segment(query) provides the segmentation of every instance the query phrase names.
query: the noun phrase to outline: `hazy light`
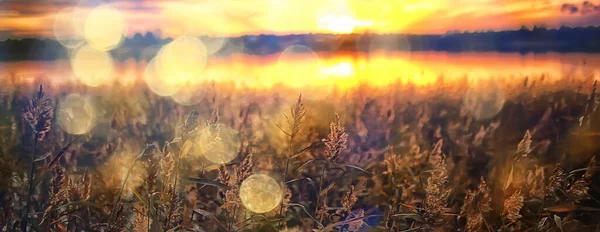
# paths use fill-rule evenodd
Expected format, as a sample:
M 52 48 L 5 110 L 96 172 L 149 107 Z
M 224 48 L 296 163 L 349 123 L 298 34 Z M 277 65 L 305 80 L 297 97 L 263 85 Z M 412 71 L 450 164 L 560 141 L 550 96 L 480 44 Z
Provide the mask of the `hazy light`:
M 464 105 L 471 114 L 474 117 L 478 120 L 483 120 L 492 118 L 498 114 L 501 110 L 505 102 L 505 95 L 504 90 L 493 81 L 489 80 L 482 84 L 470 87 L 467 91 L 464 101 Z
M 98 50 L 107 51 L 117 47 L 122 42 L 124 33 L 126 28 L 125 19 L 119 11 L 113 7 L 108 5 L 104 5 L 97 7 L 90 11 L 85 21 L 85 37 L 89 44 Z
M 352 33 L 356 27 L 360 26 L 364 27 L 373 25 L 373 21 L 363 21 L 354 19 L 351 15 L 328 15 L 323 17 L 319 18 L 318 23 L 318 27 L 324 29 L 328 30 L 335 33 Z
M 245 18 L 257 13 L 259 8 L 255 5 L 257 4 L 261 4 L 257 1 L 249 0 L 223 0 L 222 2 L 224 9 L 225 7 L 226 12 L 234 16 L 235 17 L 240 17 Z
M 201 37 L 200 39 L 204 44 L 206 48 L 207 52 L 207 55 L 212 55 L 214 54 L 222 48 L 227 41 L 227 38 L 220 36 L 216 36 L 218 37 Z
M 351 63 L 349 62 L 342 62 L 332 66 L 326 67 L 324 67 L 321 71 L 323 74 L 328 75 L 339 77 L 348 77 L 353 75 L 354 73 L 354 69 Z
M 78 94 L 70 94 L 61 101 L 57 110 L 57 120 L 62 129 L 69 133 L 78 135 L 87 133 L 91 130 L 95 123 L 95 112 L 94 107 L 90 104 L 89 100 L 85 98 Z
M 76 12 L 74 8 L 69 7 L 64 9 L 57 13 L 54 20 L 54 24 L 53 31 L 56 38 L 62 45 L 68 48 L 75 48 L 83 44 L 85 40 L 83 35 L 77 27 L 79 26 L 78 23 L 83 18 L 78 18 Z
M 281 186 L 274 179 L 267 175 L 261 174 L 254 174 L 243 181 L 240 187 L 240 199 L 245 208 L 256 213 L 266 213 L 276 208 L 282 200 L 283 196 L 283 192 Z
M 176 102 L 182 105 L 194 105 L 202 101 L 205 95 L 205 89 L 203 88 L 199 85 L 193 85 L 190 84 L 186 85 L 182 88 L 175 94 L 170 97 Z
M 149 88 L 158 95 L 163 96 L 171 96 L 175 94 L 185 86 L 193 78 L 198 78 L 206 65 L 207 59 L 207 52 L 203 43 L 198 39 L 194 37 L 184 36 L 177 39 L 168 44 L 159 51 L 155 58 L 150 61 L 147 66 L 144 77 Z
M 113 60 L 109 53 L 102 51 L 100 51 L 88 45 L 85 45 L 74 52 L 71 58 L 71 64 L 75 77 L 84 84 L 90 86 L 98 86 L 102 84 L 107 80 L 113 76 Z
M 310 48 L 302 45 L 294 45 L 285 49 L 280 55 L 278 61 L 278 66 L 279 74 L 284 83 L 294 87 L 304 87 L 319 77 L 320 64 L 318 55 Z
M 197 77 L 202 71 L 206 65 L 207 59 L 207 50 L 203 43 L 197 38 L 188 36 L 184 36 L 176 39 L 164 47 L 157 56 L 157 67 L 162 72 L 169 75 L 169 78 L 179 79 L 185 81 L 189 80 L 190 78 Z
M 195 151 L 200 154 L 213 163 L 222 164 L 228 163 L 236 158 L 240 145 L 239 137 L 236 131 L 223 124 L 219 124 L 219 127 L 206 127 L 201 130 L 195 141 Z
M 171 78 L 163 72 L 157 68 L 156 59 L 157 58 L 153 59 L 147 64 L 144 75 L 144 79 L 147 85 L 151 91 L 160 96 L 171 96 L 178 92 L 188 81 L 175 78 Z

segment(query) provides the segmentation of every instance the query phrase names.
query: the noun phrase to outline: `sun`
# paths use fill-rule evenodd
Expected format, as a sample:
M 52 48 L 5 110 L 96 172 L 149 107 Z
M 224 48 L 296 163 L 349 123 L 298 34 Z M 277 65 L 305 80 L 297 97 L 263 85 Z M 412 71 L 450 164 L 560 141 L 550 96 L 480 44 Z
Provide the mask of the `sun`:
M 356 27 L 361 27 L 372 26 L 372 21 L 358 20 L 349 15 L 334 15 L 330 14 L 319 18 L 318 23 L 318 28 L 326 30 L 335 33 L 345 34 L 349 34 L 353 32 Z
M 344 15 L 346 16 L 338 16 L 328 15 L 319 19 L 319 27 L 336 33 L 352 33 L 355 27 L 353 20 L 350 16 Z

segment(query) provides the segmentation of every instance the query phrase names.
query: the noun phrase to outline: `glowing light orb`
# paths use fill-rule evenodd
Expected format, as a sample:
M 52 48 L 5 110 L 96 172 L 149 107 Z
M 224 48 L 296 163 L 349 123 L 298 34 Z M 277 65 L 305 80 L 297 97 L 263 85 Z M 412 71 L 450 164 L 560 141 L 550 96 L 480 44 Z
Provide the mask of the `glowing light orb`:
M 74 48 L 78 47 L 84 43 L 85 39 L 78 29 L 80 19 L 73 8 L 69 7 L 62 10 L 56 14 L 54 21 L 54 25 L 53 30 L 55 37 L 59 43 L 68 48 Z
M 215 37 L 203 37 L 199 39 L 204 43 L 207 51 L 207 55 L 213 55 L 223 47 L 227 41 L 227 38 L 221 36 L 217 36 Z
M 492 118 L 500 112 L 506 100 L 504 90 L 492 81 L 486 81 L 488 83 L 477 86 L 470 87 L 467 91 L 464 101 L 464 106 L 470 113 L 474 117 L 478 120 L 483 120 Z
M 321 69 L 318 55 L 310 48 L 302 45 L 294 45 L 285 49 L 280 55 L 278 61 L 278 69 L 280 77 L 284 83 L 296 88 L 303 87 L 318 79 Z
M 76 78 L 85 85 L 94 87 L 103 84 L 107 80 L 112 77 L 114 69 L 113 64 L 113 60 L 110 54 L 106 52 L 98 50 L 88 45 L 85 45 L 74 52 L 71 58 L 71 65 Z
M 154 58 L 147 64 L 144 77 L 147 85 L 156 94 L 162 96 L 172 96 L 184 87 L 193 78 L 198 78 L 205 66 L 207 61 L 207 52 L 203 43 L 198 39 L 194 37 L 185 36 L 176 39 L 162 48 Z
M 254 174 L 243 181 L 240 187 L 240 198 L 243 205 L 249 210 L 256 213 L 266 213 L 276 208 L 282 200 L 283 196 L 283 190 L 276 180 L 267 175 L 261 174 Z
M 161 70 L 157 68 L 157 64 L 156 58 L 153 59 L 147 64 L 144 75 L 144 79 L 147 85 L 151 91 L 160 96 L 171 96 L 178 92 L 188 81 L 177 78 L 169 78 L 168 74 Z
M 207 50 L 202 41 L 197 38 L 188 36 L 184 36 L 176 39 L 164 47 L 159 53 L 156 58 L 158 62 L 157 67 L 161 72 L 169 75 L 169 78 L 179 79 L 185 81 L 189 80 L 190 78 L 197 77 L 202 71 L 206 65 L 207 61 Z
M 94 108 L 87 99 L 78 94 L 70 94 L 61 101 L 57 110 L 57 120 L 62 129 L 69 133 L 78 135 L 87 133 L 92 129 L 95 124 L 95 119 L 96 117 Z
M 110 50 L 118 46 L 122 42 L 124 33 L 126 29 L 125 17 L 114 7 L 107 5 L 101 5 L 90 11 L 85 21 L 85 27 L 84 32 L 86 40 L 95 48 L 99 50 L 106 51 Z
M 206 127 L 201 130 L 195 141 L 195 152 L 202 155 L 211 162 L 218 164 L 225 164 L 235 159 L 240 147 L 240 143 L 239 136 L 236 131 L 220 123 L 218 127 Z

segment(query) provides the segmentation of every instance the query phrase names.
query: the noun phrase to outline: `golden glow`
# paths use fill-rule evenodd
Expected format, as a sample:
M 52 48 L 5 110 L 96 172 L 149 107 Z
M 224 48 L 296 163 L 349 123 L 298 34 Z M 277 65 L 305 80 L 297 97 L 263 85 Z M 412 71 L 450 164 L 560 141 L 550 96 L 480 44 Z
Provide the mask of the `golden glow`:
M 102 51 L 100 51 L 88 45 L 86 45 L 75 51 L 71 58 L 71 64 L 73 73 L 78 80 L 85 85 L 94 87 L 102 84 L 113 76 L 113 60 L 109 53 Z
M 96 117 L 94 107 L 90 104 L 89 100 L 85 98 L 78 94 L 70 94 L 61 101 L 57 110 L 57 120 L 62 129 L 68 133 L 77 135 L 84 134 L 90 131 L 94 127 Z
M 199 78 L 207 62 L 207 50 L 203 43 L 198 38 L 185 36 L 177 39 L 168 44 L 159 51 L 155 58 L 150 61 L 147 66 L 144 77 L 147 84 L 152 91 L 161 96 L 171 96 L 175 94 L 192 80 Z
M 326 15 L 328 16 L 321 17 L 318 22 L 318 26 L 319 28 L 328 30 L 335 33 L 342 33 L 346 34 L 354 32 L 355 27 L 360 26 L 365 27 L 374 25 L 372 21 L 360 21 L 355 19 L 348 15 L 343 15 L 339 16 L 333 15 Z
M 169 76 L 157 67 L 157 57 L 149 61 L 145 69 L 144 76 L 144 81 L 151 91 L 160 96 L 171 96 L 177 93 L 188 81 L 175 78 L 169 78 Z
M 261 174 L 254 174 L 243 181 L 240 187 L 240 198 L 245 208 L 256 213 L 266 213 L 276 208 L 282 200 L 283 196 L 283 192 L 281 186 L 274 179 L 267 175 Z
M 318 81 L 311 81 L 303 88 L 294 91 L 305 93 L 309 90 L 322 94 L 321 87 L 329 88 L 334 85 L 340 90 L 351 89 L 361 83 L 375 87 L 387 87 L 393 83 L 411 84 L 417 87 L 435 85 L 442 78 L 444 82 L 462 81 L 465 77 L 480 78 L 494 77 L 498 80 L 508 79 L 512 76 L 519 77 L 545 75 L 544 83 L 557 81 L 566 75 L 577 77 L 593 75 L 600 78 L 600 54 L 563 54 L 553 53 L 529 55 L 498 53 L 461 53 L 429 52 L 413 52 L 409 54 L 402 52 L 377 52 L 372 54 L 355 53 L 319 54 Z M 204 84 L 208 81 L 220 84 L 240 83 L 236 88 L 247 88 L 255 90 L 266 90 L 283 87 L 292 87 L 294 83 L 304 83 L 304 77 L 299 75 L 300 81 L 281 74 L 297 72 L 297 66 L 306 63 L 302 56 L 279 60 L 279 55 L 261 57 L 237 55 L 229 59 L 221 59 L 213 58 L 203 71 L 199 79 L 204 81 L 187 81 L 193 85 Z M 0 63 L 0 79 L 9 77 L 13 72 L 18 80 L 33 82 L 46 75 L 50 84 L 58 86 L 70 84 L 78 79 L 72 78 L 71 67 L 69 61 L 60 60 L 53 62 L 41 62 L 31 61 Z M 136 83 L 143 83 L 145 63 L 125 62 L 127 63 L 115 63 L 115 77 L 129 76 L 137 79 Z M 350 63 L 354 74 L 349 76 L 325 75 L 323 71 L 333 74 L 345 69 L 343 63 Z M 580 61 L 586 59 L 585 69 Z
M 278 67 L 279 75 L 283 82 L 293 87 L 303 87 L 319 79 L 320 75 L 319 74 L 320 67 L 318 55 L 308 47 L 301 45 L 294 45 L 285 49 L 280 55 L 278 61 Z
M 350 62 L 345 61 L 340 63 L 339 63 L 329 67 L 324 67 L 321 71 L 323 74 L 338 77 L 349 77 L 353 75 L 354 73 L 354 68 Z
M 123 15 L 114 7 L 107 5 L 102 5 L 91 10 L 85 21 L 85 37 L 89 44 L 98 50 L 107 51 L 116 47 L 123 41 L 123 35 L 126 30 L 125 19 Z
M 450 30 L 498 30 L 517 29 L 522 25 L 530 26 L 543 24 L 552 27 L 558 27 L 562 25 L 583 26 L 598 24 L 600 20 L 590 14 L 570 14 L 560 10 L 561 5 L 566 3 L 580 5 L 582 1 L 566 0 L 540 1 L 460 0 L 404 0 L 400 1 L 386 0 L 227 0 L 218 1 L 193 0 L 139 0 L 135 1 L 109 1 L 127 16 L 128 37 L 135 33 L 160 29 L 164 37 L 176 37 L 184 35 L 207 35 L 214 36 L 252 34 L 282 34 L 332 32 L 328 27 L 320 27 L 319 19 L 327 19 L 330 14 L 334 20 L 329 21 L 336 25 L 341 21 L 344 26 L 331 26 L 335 30 L 349 31 L 348 17 L 359 22 L 372 22 L 365 29 L 371 32 L 390 33 L 400 32 L 425 34 L 438 33 L 442 34 Z M 4 7 L 0 11 L 0 28 L 17 36 L 52 36 L 48 26 L 56 12 L 70 2 L 90 2 L 88 1 L 64 1 L 60 3 L 53 1 L 6 1 L 1 1 Z M 35 9 L 22 14 L 15 10 L 18 4 L 21 8 L 30 6 Z M 354 25 L 354 32 L 363 32 L 359 25 Z M 114 23 L 114 19 L 106 18 L 103 22 Z
M 232 15 L 237 16 L 243 19 L 257 13 L 260 9 L 256 7 L 256 4 L 260 4 L 265 1 L 247 0 L 222 0 L 222 5 L 226 12 Z
M 201 85 L 194 85 L 189 83 L 183 87 L 175 94 L 171 96 L 172 99 L 179 104 L 184 105 L 194 105 L 202 101 L 205 95 L 205 91 L 202 87 Z
M 215 127 L 208 126 L 203 128 L 199 133 L 194 142 L 194 153 L 199 154 L 211 162 L 218 164 L 225 164 L 236 158 L 240 146 L 239 137 L 236 131 L 229 127 L 223 124 L 220 124 Z
M 157 67 L 163 73 L 168 74 L 169 78 L 179 79 L 185 81 L 197 77 L 201 73 L 205 66 L 207 61 L 207 51 L 202 41 L 194 37 L 185 36 L 176 39 L 164 47 L 159 53 L 156 58 L 158 62 Z
M 77 28 L 81 23 L 77 23 L 82 19 L 78 17 L 74 8 L 69 7 L 64 9 L 57 13 L 54 19 L 54 24 L 53 31 L 56 39 L 64 46 L 68 48 L 75 48 L 83 44 L 85 40 L 84 36 L 80 32 Z

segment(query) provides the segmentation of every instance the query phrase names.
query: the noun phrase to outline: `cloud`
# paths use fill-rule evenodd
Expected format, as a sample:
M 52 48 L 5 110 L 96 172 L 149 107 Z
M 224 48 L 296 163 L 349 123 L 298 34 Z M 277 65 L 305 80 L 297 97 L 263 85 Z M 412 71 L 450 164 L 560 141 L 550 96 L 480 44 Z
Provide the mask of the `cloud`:
M 573 14 L 577 13 L 579 9 L 576 5 L 572 4 L 563 4 L 561 7 L 561 12 L 565 12 L 568 13 Z
M 596 5 L 588 1 L 584 1 L 582 5 L 582 11 L 581 9 L 582 14 L 592 13 L 596 13 L 600 12 L 600 5 Z
M 580 6 L 573 4 L 568 3 L 562 4 L 561 8 L 561 12 L 565 13 L 574 14 L 579 13 L 583 15 L 598 13 L 600 13 L 600 4 L 598 5 L 594 4 L 589 1 L 584 1 L 584 2 L 580 4 Z

